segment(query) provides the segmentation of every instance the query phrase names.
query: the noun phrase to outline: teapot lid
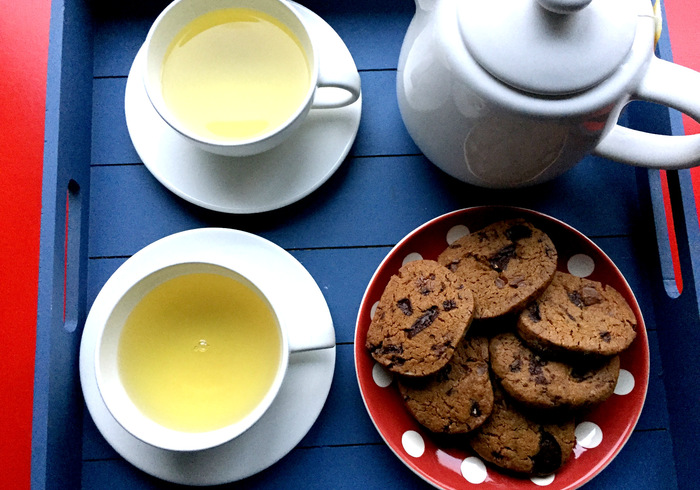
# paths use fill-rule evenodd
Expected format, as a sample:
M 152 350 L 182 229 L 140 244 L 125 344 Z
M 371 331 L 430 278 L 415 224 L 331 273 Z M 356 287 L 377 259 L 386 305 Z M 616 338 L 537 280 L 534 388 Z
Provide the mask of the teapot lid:
M 598 84 L 613 74 L 629 54 L 636 32 L 638 13 L 631 0 L 472 0 L 459 2 L 458 20 L 462 38 L 471 55 L 486 71 L 506 84 L 523 91 L 543 95 L 565 95 L 581 92 Z

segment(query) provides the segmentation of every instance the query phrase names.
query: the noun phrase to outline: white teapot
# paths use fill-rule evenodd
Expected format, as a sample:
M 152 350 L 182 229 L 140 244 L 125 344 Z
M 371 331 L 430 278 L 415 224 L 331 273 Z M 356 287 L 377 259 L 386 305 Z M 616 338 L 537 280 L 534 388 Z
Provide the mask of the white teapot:
M 416 0 L 417 10 L 404 39 L 397 74 L 398 104 L 407 130 L 426 157 L 445 172 L 465 182 L 491 188 L 519 187 L 545 181 L 564 173 L 589 153 L 629 164 L 653 168 L 688 168 L 700 164 L 700 135 L 678 136 L 657 135 L 629 129 L 616 124 L 621 111 L 630 100 L 647 100 L 678 109 L 696 119 L 700 119 L 700 73 L 660 59 L 654 55 L 655 17 L 650 0 Z

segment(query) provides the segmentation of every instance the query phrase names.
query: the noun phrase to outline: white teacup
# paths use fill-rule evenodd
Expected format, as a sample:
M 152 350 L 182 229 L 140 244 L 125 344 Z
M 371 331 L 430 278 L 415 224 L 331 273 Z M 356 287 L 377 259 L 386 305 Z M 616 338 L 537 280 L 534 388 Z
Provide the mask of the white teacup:
M 125 288 L 109 314 L 98 339 L 95 351 L 96 380 L 99 391 L 110 413 L 124 429 L 147 444 L 172 451 L 197 451 L 217 446 L 234 439 L 258 421 L 274 401 L 283 382 L 291 353 L 333 347 L 335 338 L 288 336 L 288 319 L 278 315 L 274 297 L 268 296 L 248 278 L 223 265 L 203 262 L 181 262 L 150 271 L 134 284 Z M 236 367 L 235 356 L 239 356 L 243 367 Z M 255 373 L 261 376 L 255 383 L 249 383 Z M 234 322 L 242 329 L 232 332 Z
M 145 67 L 143 80 L 150 102 L 165 122 L 195 144 L 207 151 L 228 156 L 245 156 L 260 153 L 278 145 L 292 134 L 302 123 L 310 110 L 343 107 L 356 101 L 360 95 L 360 79 L 358 73 L 333 59 L 321 58 L 315 45 L 324 40 L 314 38 L 313 29 L 290 1 L 284 0 L 175 0 L 161 13 L 152 26 L 145 41 Z M 268 28 L 275 35 L 257 34 L 240 34 L 243 25 Z M 253 12 L 256 22 L 250 22 L 241 14 Z

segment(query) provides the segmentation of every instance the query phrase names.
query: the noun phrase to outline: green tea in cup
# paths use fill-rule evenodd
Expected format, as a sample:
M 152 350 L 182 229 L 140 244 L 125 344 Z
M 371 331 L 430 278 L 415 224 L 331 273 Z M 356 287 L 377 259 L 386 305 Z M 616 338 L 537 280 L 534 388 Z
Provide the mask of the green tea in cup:
M 194 133 L 203 137 L 226 141 L 251 139 L 275 130 L 287 122 L 303 106 L 311 85 L 311 69 L 303 47 L 295 34 L 282 22 L 266 13 L 249 8 L 225 8 L 206 13 L 189 22 L 171 42 L 163 59 L 161 81 L 164 100 L 174 115 Z
M 165 281 L 147 293 L 134 307 L 124 323 L 117 352 L 119 375 L 127 394 L 144 415 L 162 426 L 185 432 L 202 432 L 215 430 L 239 422 L 254 410 L 273 386 L 281 361 L 282 341 L 277 318 L 267 302 L 248 285 L 229 276 L 208 272 L 184 274 Z

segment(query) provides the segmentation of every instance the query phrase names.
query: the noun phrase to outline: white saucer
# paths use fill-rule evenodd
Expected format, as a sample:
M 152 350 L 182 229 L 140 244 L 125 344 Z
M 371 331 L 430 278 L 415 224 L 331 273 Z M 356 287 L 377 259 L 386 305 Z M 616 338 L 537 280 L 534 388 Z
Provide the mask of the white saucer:
M 143 63 L 143 48 L 135 58 L 128 77 L 125 95 L 125 113 L 128 130 L 135 148 L 144 164 L 157 180 L 177 195 L 198 206 L 226 213 L 247 214 L 268 211 L 280 208 L 302 199 L 327 181 L 345 159 L 355 139 L 360 122 L 362 97 L 349 106 L 333 109 L 312 109 L 299 130 L 279 146 L 262 154 L 246 157 L 228 157 L 212 154 L 194 146 L 162 120 L 150 103 L 141 79 Z M 302 16 L 309 20 L 309 28 L 322 57 L 332 57 L 356 68 L 350 52 L 338 34 L 319 16 L 302 6 L 295 4 Z
M 88 315 L 81 340 L 79 365 L 81 384 L 88 409 L 98 429 L 110 445 L 126 460 L 146 473 L 170 482 L 191 485 L 214 485 L 240 480 L 266 469 L 290 452 L 308 432 L 320 414 L 329 393 L 335 366 L 336 348 L 291 354 L 287 374 L 278 396 L 266 413 L 252 428 L 231 442 L 200 452 L 174 452 L 153 447 L 135 438 L 119 425 L 108 410 L 97 388 L 94 355 L 99 333 L 120 289 L 127 283 L 174 260 L 197 261 L 204 255 L 225 255 L 229 265 L 255 280 L 262 290 L 287 297 L 288 303 L 279 314 L 289 314 L 299 318 L 289 335 L 306 335 L 311 328 L 326 332 L 333 329 L 332 319 L 325 299 L 317 284 L 305 268 L 285 250 L 258 236 L 236 230 L 216 228 L 204 228 L 178 233 L 154 242 L 129 258 L 108 280 L 96 298 Z

